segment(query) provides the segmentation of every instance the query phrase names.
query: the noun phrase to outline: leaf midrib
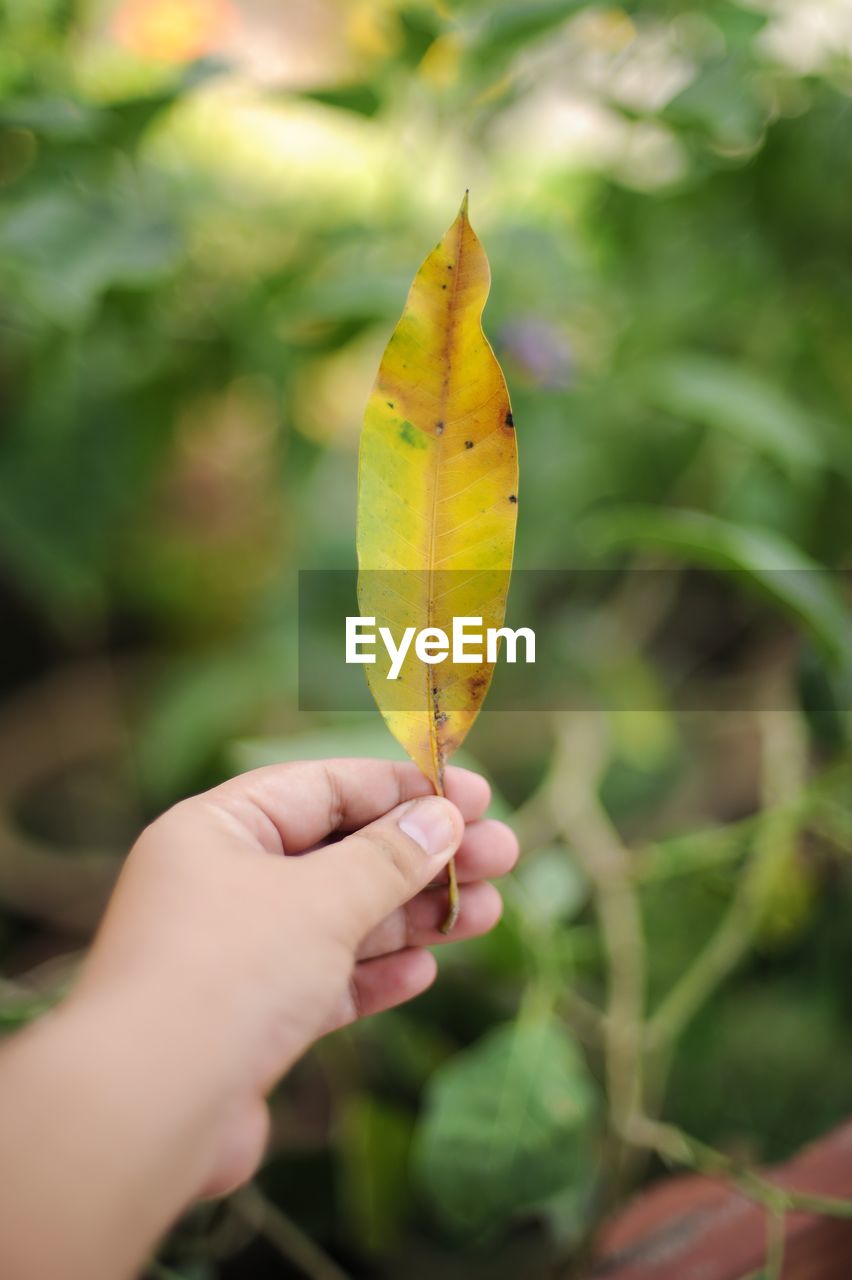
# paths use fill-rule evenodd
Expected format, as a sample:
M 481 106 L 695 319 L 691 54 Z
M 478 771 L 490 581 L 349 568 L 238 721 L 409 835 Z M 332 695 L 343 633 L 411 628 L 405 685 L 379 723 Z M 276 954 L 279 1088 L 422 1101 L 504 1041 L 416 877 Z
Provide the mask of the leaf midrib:
M 442 356 L 444 375 L 440 400 L 442 431 L 436 438 L 437 447 L 433 463 L 432 494 L 429 535 L 427 593 L 427 626 L 431 627 L 434 621 L 434 589 L 433 584 L 438 496 L 438 482 L 442 466 L 450 379 L 450 360 L 457 321 L 457 299 L 463 254 L 463 243 L 467 219 L 465 214 L 459 218 L 452 286 L 449 299 L 448 318 Z M 432 758 L 436 791 L 443 795 L 443 765 L 440 752 L 438 731 L 439 697 L 437 680 L 428 664 L 423 664 L 426 687 L 426 701 L 429 724 L 430 751 Z

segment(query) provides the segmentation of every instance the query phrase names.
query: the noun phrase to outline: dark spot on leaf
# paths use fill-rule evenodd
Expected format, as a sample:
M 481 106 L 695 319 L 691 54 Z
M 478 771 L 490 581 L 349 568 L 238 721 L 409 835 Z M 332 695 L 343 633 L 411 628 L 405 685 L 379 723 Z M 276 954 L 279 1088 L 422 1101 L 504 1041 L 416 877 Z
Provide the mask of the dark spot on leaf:
M 515 427 L 514 426 L 514 421 L 512 411 L 507 411 L 505 418 L 505 425 L 511 428 Z
M 453 268 L 452 264 L 448 264 L 447 267 L 448 270 L 452 270 Z
M 431 693 L 433 697 L 437 697 L 438 693 L 438 688 L 436 684 L 431 687 Z
M 440 420 L 436 422 L 435 429 L 438 436 L 442 435 L 444 431 L 444 421 Z
M 447 722 L 449 718 L 448 714 L 445 712 L 438 712 L 436 711 L 434 719 L 437 726 L 441 726 Z
M 510 495 L 509 496 L 509 501 L 516 504 L 517 502 L 517 495 L 513 494 L 512 494 Z
M 465 447 L 466 449 L 470 449 L 474 447 L 474 442 L 471 440 L 466 440 L 465 443 Z
M 443 290 L 445 290 L 447 289 L 447 285 L 445 284 L 444 284 L 441 286 Z
M 386 401 L 388 407 L 392 408 L 396 407 L 395 406 L 394 402 L 388 401 Z

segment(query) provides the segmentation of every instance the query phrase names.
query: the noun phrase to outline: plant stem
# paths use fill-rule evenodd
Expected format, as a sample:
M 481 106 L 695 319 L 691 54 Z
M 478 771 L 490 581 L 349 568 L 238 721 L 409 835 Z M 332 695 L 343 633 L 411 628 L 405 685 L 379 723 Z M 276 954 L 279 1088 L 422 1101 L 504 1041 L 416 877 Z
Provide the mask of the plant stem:
M 690 966 L 662 1000 L 647 1024 L 647 1041 L 650 1046 L 673 1043 L 695 1014 L 749 951 L 752 937 L 751 926 L 752 914 L 750 898 L 742 882 L 716 930 Z
M 349 1280 L 347 1274 L 294 1222 L 266 1197 L 254 1183 L 238 1191 L 232 1198 L 233 1207 L 258 1233 L 262 1235 L 290 1262 L 300 1269 L 309 1280 Z
M 652 1120 L 646 1116 L 634 1115 L 624 1135 L 628 1141 L 655 1152 L 666 1161 L 692 1169 L 707 1176 L 727 1181 L 745 1196 L 776 1214 L 796 1211 L 840 1218 L 852 1218 L 852 1200 L 795 1191 L 779 1185 L 763 1175 L 689 1135 L 673 1125 Z
M 755 830 L 754 847 L 748 868 L 741 875 L 733 899 L 711 938 L 679 980 L 663 999 L 648 1023 L 647 1042 L 652 1047 L 672 1044 L 717 988 L 747 955 L 752 945 L 758 916 L 755 900 L 757 879 L 785 849 L 800 820 L 801 797 L 807 770 L 807 746 L 799 714 L 792 710 L 762 712 L 758 717 L 762 751 L 761 787 L 763 810 Z
M 606 759 L 606 736 L 602 719 L 596 717 L 594 733 L 590 735 L 588 721 L 580 725 L 576 719 L 562 725 L 550 792 L 551 806 L 563 835 L 586 873 L 592 887 L 607 959 L 608 988 L 603 1030 L 607 1085 L 613 1130 L 618 1137 L 631 1116 L 640 1108 L 642 1095 L 643 1019 L 645 995 L 645 947 L 638 901 L 631 874 L 630 856 L 598 798 L 597 790 Z
M 799 718 L 794 712 L 761 716 L 760 726 L 763 740 L 763 803 L 769 814 L 758 821 L 752 874 L 743 878 L 719 926 L 686 974 L 671 990 L 651 1020 L 643 1024 L 645 1001 L 645 942 L 631 856 L 601 804 L 597 791 L 606 761 L 606 740 L 601 718 L 590 735 L 587 719 L 580 730 L 576 718 L 560 728 L 555 764 L 546 786 L 550 807 L 560 831 L 583 868 L 591 884 L 607 962 L 607 1000 L 601 1024 L 612 1137 L 632 1148 L 655 1152 L 664 1160 L 725 1181 L 767 1211 L 767 1253 L 763 1275 L 769 1280 L 781 1280 L 784 1259 L 785 1217 L 790 1210 L 852 1219 L 852 1201 L 790 1190 L 676 1128 L 647 1115 L 645 1070 L 654 1051 L 665 1065 L 677 1035 L 751 947 L 757 920 L 753 868 L 771 862 L 796 825 L 798 813 L 789 798 L 801 792 L 808 760 Z M 624 1176 L 623 1146 L 614 1157 L 615 1174 Z M 667 1068 L 660 1066 L 658 1093 Z
M 785 1234 L 786 1216 L 784 1212 L 777 1213 L 767 1209 L 766 1218 L 766 1245 L 765 1280 L 782 1280 L 785 1251 Z

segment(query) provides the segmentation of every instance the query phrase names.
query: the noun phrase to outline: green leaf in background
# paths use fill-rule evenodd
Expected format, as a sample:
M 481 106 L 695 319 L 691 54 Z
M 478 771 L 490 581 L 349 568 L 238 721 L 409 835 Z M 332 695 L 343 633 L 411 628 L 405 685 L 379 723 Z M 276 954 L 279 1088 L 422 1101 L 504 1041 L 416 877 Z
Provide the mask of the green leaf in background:
M 396 759 L 402 761 L 408 758 L 396 742 L 389 739 L 383 724 L 373 725 L 364 717 L 360 722 L 346 726 L 339 724 L 302 733 L 295 736 L 261 738 L 236 742 L 231 749 L 231 757 L 235 768 L 242 771 L 279 763 L 336 756 Z
M 210 653 L 192 663 L 176 662 L 166 673 L 150 700 L 138 736 L 136 760 L 140 780 L 147 796 L 160 804 L 191 786 L 211 757 L 211 745 L 239 733 L 281 690 L 281 667 L 295 662 L 286 640 L 276 635 L 248 648 L 235 647 L 224 653 Z M 260 762 L 271 763 L 271 757 Z M 242 768 L 255 767 L 246 763 Z
M 526 0 L 522 3 L 511 2 L 484 6 L 482 19 L 473 40 L 473 50 L 476 63 L 490 65 L 506 59 L 516 52 L 517 48 L 551 31 L 584 7 L 580 0 Z M 478 13 L 474 21 L 479 19 Z
M 736 153 L 750 150 L 758 144 L 767 122 L 768 108 L 755 89 L 753 80 L 747 75 L 743 57 L 726 56 L 707 63 L 693 81 L 668 104 L 663 114 L 664 119 L 684 130 L 694 129 L 722 151 Z
M 738 440 L 763 452 L 794 473 L 798 468 L 819 466 L 824 461 L 814 423 L 777 382 L 769 380 L 731 360 L 682 351 L 655 363 L 644 373 L 645 396 L 657 407 L 675 416 L 730 434 Z
M 129 191 L 123 199 L 118 191 L 92 199 L 70 189 L 38 192 L 16 204 L 7 214 L 0 232 L 0 271 L 10 278 L 36 312 L 59 325 L 72 327 L 85 321 L 106 290 L 116 285 L 149 289 L 153 281 L 164 279 L 178 263 L 181 242 L 170 218 L 145 210 Z
M 369 82 L 361 82 L 328 89 L 317 89 L 306 91 L 301 95 L 307 99 L 338 109 L 369 117 L 375 116 L 381 104 L 380 96 Z
M 387 1250 L 396 1244 L 400 1226 L 408 1208 L 409 1186 L 407 1175 L 412 1124 L 409 1114 L 365 1094 L 354 1094 L 344 1102 L 339 1122 L 338 1143 L 341 1158 L 339 1193 L 349 1233 L 361 1248 L 372 1254 Z
M 525 913 L 538 924 L 545 925 L 574 919 L 588 900 L 589 885 L 577 862 L 564 846 L 546 846 L 522 859 L 515 873 L 522 894 Z
M 593 1179 L 590 1142 L 598 1109 L 598 1093 L 572 1036 L 556 1020 L 535 1016 L 498 1027 L 437 1071 L 428 1089 L 425 1115 L 415 1137 L 415 1170 L 441 1221 L 451 1230 L 482 1234 L 506 1224 L 510 1216 L 569 1188 L 585 1197 Z
M 72 633 L 75 619 L 82 618 L 89 620 L 100 616 L 103 606 L 103 585 L 96 569 L 86 563 L 73 546 L 52 537 L 34 523 L 30 524 L 18 508 L 19 493 L 8 491 L 0 483 L 0 564 L 5 572 L 18 581 L 20 588 L 43 603 L 44 611 L 53 625 Z
M 596 516 L 590 522 L 593 540 L 599 550 L 644 547 L 660 547 L 694 563 L 740 575 L 790 615 L 799 620 L 831 659 L 842 665 L 850 654 L 850 615 L 829 570 L 820 565 L 787 540 L 764 529 L 733 524 L 701 512 L 625 506 Z
M 0 104 L 0 127 L 27 129 L 45 138 L 65 141 L 96 137 L 102 131 L 103 115 L 91 106 L 68 98 L 46 96 L 8 100 Z

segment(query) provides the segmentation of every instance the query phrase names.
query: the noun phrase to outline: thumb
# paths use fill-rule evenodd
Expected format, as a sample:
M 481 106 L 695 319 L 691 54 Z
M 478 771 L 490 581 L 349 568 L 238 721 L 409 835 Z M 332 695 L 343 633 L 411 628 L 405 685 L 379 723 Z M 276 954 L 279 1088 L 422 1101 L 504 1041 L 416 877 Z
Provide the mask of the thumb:
M 356 942 L 388 915 L 430 883 L 458 848 L 464 832 L 464 819 L 456 806 L 445 798 L 430 796 L 402 804 L 360 831 L 309 855 L 310 870 L 323 881 L 322 892 L 326 901 L 336 901 L 345 913 L 347 930 Z

